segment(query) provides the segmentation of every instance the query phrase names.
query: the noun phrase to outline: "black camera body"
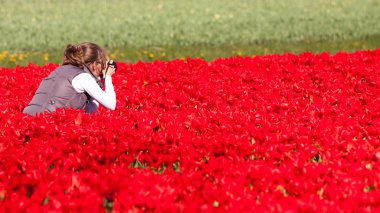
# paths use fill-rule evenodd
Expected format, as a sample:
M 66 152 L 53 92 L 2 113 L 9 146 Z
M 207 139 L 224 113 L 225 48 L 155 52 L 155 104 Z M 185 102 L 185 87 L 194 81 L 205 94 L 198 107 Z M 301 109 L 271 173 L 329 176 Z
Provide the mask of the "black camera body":
M 113 66 L 116 72 L 117 69 L 117 65 L 115 61 L 111 60 L 109 60 L 107 64 L 107 69 L 108 71 L 108 67 L 112 66 L 112 68 Z

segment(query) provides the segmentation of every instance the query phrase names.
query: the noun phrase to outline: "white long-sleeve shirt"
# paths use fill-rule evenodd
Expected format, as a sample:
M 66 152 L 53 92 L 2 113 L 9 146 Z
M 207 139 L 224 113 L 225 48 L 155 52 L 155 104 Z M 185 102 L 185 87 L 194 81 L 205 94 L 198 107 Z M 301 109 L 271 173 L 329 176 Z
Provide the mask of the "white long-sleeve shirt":
M 113 110 L 115 110 L 116 106 L 116 94 L 114 90 L 114 87 L 112 83 L 112 77 L 107 75 L 105 79 L 105 92 L 101 89 L 93 77 L 88 73 L 82 73 L 73 78 L 72 83 L 73 88 L 79 93 L 87 92 L 92 98 L 91 98 L 89 103 L 86 107 L 85 111 L 91 113 L 96 112 L 99 105 L 99 103 L 106 108 Z

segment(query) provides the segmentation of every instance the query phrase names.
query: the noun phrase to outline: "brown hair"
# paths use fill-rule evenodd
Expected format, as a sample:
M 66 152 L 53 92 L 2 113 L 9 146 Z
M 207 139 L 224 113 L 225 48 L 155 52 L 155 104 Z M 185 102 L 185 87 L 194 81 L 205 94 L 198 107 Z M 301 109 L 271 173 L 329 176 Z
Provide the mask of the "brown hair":
M 99 45 L 89 42 L 83 42 L 85 43 L 75 44 L 68 44 L 65 49 L 64 52 L 63 56 L 62 65 L 65 65 L 70 64 L 84 69 L 84 65 L 95 62 L 100 62 L 104 68 L 107 60 L 106 52 Z

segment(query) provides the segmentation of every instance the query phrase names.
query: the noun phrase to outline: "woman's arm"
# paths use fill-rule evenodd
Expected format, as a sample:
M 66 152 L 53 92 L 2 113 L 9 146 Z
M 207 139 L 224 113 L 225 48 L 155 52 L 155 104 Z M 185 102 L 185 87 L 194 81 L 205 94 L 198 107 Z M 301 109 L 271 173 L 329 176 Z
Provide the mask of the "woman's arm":
M 78 75 L 72 80 L 72 85 L 77 92 L 87 92 L 92 98 L 105 107 L 112 110 L 115 110 L 116 106 L 116 95 L 112 82 L 112 78 L 111 76 L 107 76 L 105 80 L 105 87 L 106 87 L 105 91 L 102 90 L 91 75 L 87 73 L 83 73 Z

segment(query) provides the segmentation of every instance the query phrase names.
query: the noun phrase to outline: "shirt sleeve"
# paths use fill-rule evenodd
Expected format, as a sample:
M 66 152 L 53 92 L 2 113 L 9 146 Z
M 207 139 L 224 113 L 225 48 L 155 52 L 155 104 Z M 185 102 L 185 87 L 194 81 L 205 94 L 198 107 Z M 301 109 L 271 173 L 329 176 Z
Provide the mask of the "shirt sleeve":
M 74 89 L 78 92 L 86 92 L 96 101 L 94 104 L 100 103 L 103 106 L 108 109 L 115 110 L 116 106 L 116 95 L 112 82 L 112 77 L 110 76 L 106 76 L 105 81 L 105 87 L 106 87 L 105 91 L 102 90 L 91 75 L 87 73 L 82 73 L 78 75 L 72 80 L 72 85 Z

